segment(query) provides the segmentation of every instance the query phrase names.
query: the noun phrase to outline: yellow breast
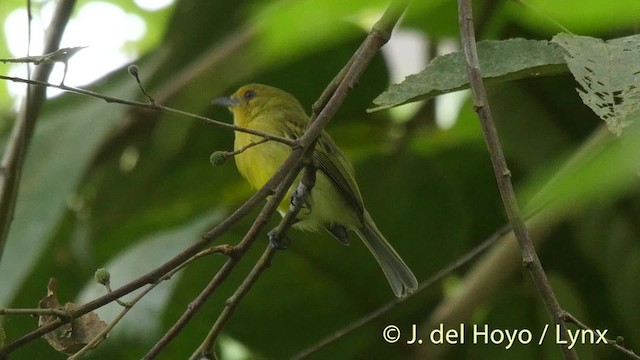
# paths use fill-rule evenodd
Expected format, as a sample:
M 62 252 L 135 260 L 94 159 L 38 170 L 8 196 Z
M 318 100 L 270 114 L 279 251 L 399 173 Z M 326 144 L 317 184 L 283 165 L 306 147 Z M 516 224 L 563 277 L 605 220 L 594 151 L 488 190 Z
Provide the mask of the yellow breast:
M 288 146 L 277 142 L 270 141 L 252 147 L 235 156 L 236 165 L 240 173 L 254 188 L 259 189 L 273 176 L 279 167 L 286 159 L 289 155 L 291 151 Z M 254 135 L 243 133 L 236 133 L 234 148 L 237 150 L 253 142 L 258 142 L 261 138 Z

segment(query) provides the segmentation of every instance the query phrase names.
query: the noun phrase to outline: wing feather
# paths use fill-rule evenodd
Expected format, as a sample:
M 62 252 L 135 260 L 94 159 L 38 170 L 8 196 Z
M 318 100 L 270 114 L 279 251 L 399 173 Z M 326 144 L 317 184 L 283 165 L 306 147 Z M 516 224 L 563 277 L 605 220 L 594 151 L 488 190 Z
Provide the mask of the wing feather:
M 361 219 L 364 213 L 363 201 L 355 179 L 353 166 L 351 164 L 327 133 L 323 131 L 314 151 L 314 159 L 317 163 L 320 170 L 332 180 L 339 192 L 350 206 L 351 205 Z

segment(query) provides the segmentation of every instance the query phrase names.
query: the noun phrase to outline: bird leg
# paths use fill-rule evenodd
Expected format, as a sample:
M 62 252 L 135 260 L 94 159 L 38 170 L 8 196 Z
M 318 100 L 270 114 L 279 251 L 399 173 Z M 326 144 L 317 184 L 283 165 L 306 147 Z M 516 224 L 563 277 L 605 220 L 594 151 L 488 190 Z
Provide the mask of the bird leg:
M 316 181 L 316 171 L 318 167 L 315 160 L 312 159 L 307 161 L 304 172 L 298 185 L 291 196 L 291 205 L 289 211 L 294 212 L 298 209 L 307 209 L 307 215 L 311 214 L 312 210 L 312 206 L 309 200 L 311 190 L 314 186 Z

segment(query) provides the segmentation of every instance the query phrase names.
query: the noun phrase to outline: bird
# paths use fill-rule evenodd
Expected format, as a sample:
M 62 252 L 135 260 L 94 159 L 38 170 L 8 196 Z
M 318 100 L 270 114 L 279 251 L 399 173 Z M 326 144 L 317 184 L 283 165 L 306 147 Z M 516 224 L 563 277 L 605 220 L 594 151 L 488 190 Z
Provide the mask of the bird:
M 299 212 L 293 227 L 305 231 L 316 231 L 323 228 L 344 244 L 349 245 L 348 230 L 355 232 L 376 259 L 388 281 L 395 296 L 404 297 L 416 290 L 418 283 L 413 273 L 378 229 L 370 214 L 365 208 L 352 165 L 327 132 L 323 130 L 319 135 L 312 157 L 317 166 L 316 181 L 305 203 L 305 211 Z M 261 84 L 249 84 L 241 87 L 230 96 L 215 98 L 213 104 L 226 107 L 231 111 L 235 125 L 269 134 L 294 140 L 301 137 L 309 124 L 310 119 L 300 102 L 292 95 L 277 88 Z M 236 168 L 254 189 L 260 189 L 275 173 L 292 151 L 289 145 L 274 141 L 264 141 L 261 136 L 235 130 L 234 148 Z M 289 199 L 297 187 L 295 182 L 277 209 L 282 216 L 289 210 Z

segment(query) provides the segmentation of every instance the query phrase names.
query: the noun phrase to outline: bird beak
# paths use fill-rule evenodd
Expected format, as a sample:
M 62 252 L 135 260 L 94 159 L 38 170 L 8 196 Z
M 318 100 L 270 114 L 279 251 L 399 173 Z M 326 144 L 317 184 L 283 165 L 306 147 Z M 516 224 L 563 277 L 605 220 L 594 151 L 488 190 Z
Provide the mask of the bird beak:
M 229 108 L 239 104 L 240 101 L 238 100 L 234 97 L 219 97 L 212 100 L 211 104 L 220 106 L 229 107 Z

